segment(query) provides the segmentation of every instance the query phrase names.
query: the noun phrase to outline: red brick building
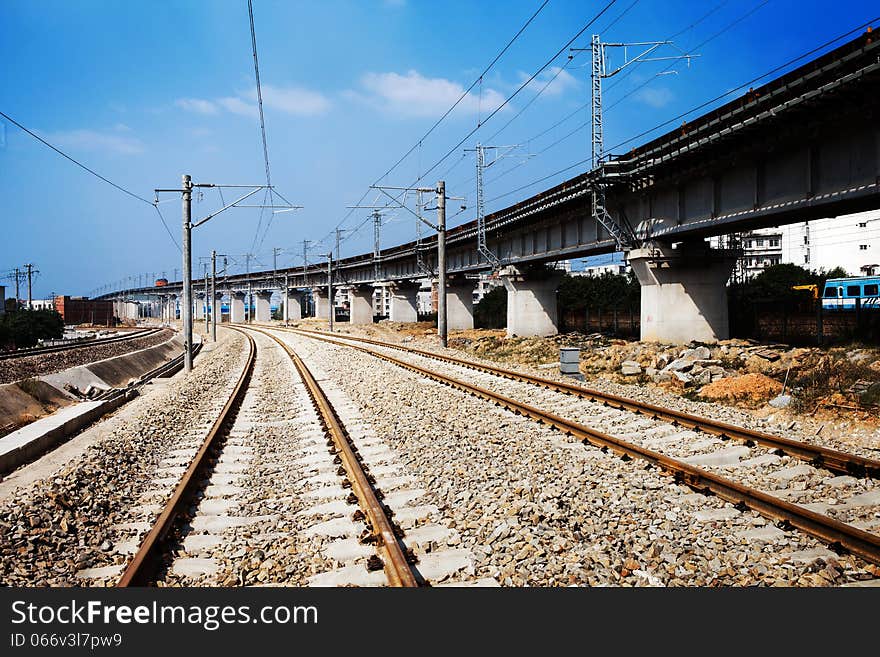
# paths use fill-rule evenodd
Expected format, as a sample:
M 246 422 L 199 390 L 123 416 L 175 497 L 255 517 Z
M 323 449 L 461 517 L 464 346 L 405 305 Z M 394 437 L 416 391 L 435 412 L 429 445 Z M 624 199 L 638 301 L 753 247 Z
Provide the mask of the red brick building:
M 91 324 L 107 326 L 115 325 L 113 302 L 108 300 L 93 300 L 86 297 L 56 296 L 55 301 L 55 310 L 60 313 L 66 324 Z

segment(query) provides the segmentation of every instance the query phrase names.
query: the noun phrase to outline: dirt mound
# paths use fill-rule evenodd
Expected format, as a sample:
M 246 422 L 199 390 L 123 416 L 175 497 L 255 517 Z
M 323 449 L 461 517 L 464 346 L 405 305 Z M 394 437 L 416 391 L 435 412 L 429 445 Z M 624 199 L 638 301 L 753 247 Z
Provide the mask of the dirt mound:
M 765 403 L 782 392 L 783 385 L 774 379 L 758 373 L 749 373 L 741 376 L 720 379 L 703 387 L 700 392 L 700 397 L 712 400 L 724 400 L 754 404 Z

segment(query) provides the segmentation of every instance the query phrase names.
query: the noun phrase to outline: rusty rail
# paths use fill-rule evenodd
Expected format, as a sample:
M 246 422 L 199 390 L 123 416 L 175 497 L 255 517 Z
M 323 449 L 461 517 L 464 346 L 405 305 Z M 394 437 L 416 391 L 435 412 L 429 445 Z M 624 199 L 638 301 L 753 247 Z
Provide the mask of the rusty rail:
M 706 470 L 642 447 L 492 391 L 427 369 L 402 360 L 314 332 L 294 331 L 307 337 L 354 349 L 386 361 L 505 408 L 517 414 L 524 415 L 600 448 L 609 449 L 622 456 L 642 459 L 670 473 L 679 481 L 701 492 L 711 492 L 732 503 L 745 505 L 763 515 L 789 524 L 835 548 L 841 548 L 874 564 L 880 564 L 880 536 L 868 532 L 720 476 Z
M 305 384 L 314 405 L 319 414 L 324 429 L 332 441 L 356 496 L 377 542 L 376 547 L 382 558 L 384 569 L 390 585 L 397 587 L 418 587 L 419 583 L 396 534 L 394 526 L 389 518 L 385 508 L 378 498 L 353 448 L 347 432 L 331 403 L 305 364 L 289 345 L 267 331 L 252 327 L 250 329 L 270 337 L 285 350 Z
M 240 331 L 247 338 L 249 349 L 246 364 L 230 396 L 175 490 L 116 585 L 118 587 L 146 586 L 151 583 L 162 562 L 162 546 L 177 520 L 188 508 L 204 474 L 211 465 L 211 456 L 219 444 L 243 399 L 253 372 L 256 355 L 256 346 L 252 337 L 244 332 Z
M 880 478 L 880 461 L 813 444 L 776 436 L 645 402 L 635 400 L 569 383 L 526 374 L 513 370 L 497 367 L 400 345 L 346 335 L 339 338 L 402 351 L 476 370 L 583 398 L 615 408 L 629 411 L 698 431 L 717 436 L 723 440 L 730 439 L 759 444 L 769 448 L 781 450 L 788 455 L 807 461 L 817 467 L 822 467 L 835 472 L 861 477 Z M 281 329 L 308 334 L 322 335 L 317 332 L 298 329 Z

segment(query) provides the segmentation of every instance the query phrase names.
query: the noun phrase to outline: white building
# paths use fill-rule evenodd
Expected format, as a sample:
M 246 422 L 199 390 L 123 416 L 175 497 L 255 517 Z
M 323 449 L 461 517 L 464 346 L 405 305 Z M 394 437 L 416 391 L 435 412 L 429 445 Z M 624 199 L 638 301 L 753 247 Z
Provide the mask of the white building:
M 830 270 L 841 266 L 851 276 L 864 276 L 880 274 L 880 211 L 866 212 L 792 224 L 776 228 L 756 230 L 741 236 L 744 253 L 741 270 L 747 278 L 753 277 L 765 268 L 775 264 L 790 263 L 812 270 Z M 724 238 L 712 238 L 713 245 L 724 244 Z

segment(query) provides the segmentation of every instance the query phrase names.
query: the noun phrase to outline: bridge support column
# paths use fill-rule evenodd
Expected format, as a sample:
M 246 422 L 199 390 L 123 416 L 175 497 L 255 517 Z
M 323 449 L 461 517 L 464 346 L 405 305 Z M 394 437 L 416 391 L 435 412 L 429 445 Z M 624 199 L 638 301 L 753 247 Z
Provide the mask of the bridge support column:
M 230 293 L 230 322 L 235 323 L 243 323 L 245 318 L 245 299 L 246 293 L 237 291 Z
M 390 288 L 391 296 L 389 318 L 391 322 L 409 323 L 413 323 L 417 321 L 417 294 L 420 287 L 418 283 L 407 281 L 393 283 Z
M 561 277 L 558 273 L 541 269 L 527 270 L 520 270 L 514 267 L 509 267 L 502 270 L 501 275 L 507 294 L 507 337 L 522 336 L 548 336 L 557 334 L 557 306 L 556 291 Z
M 286 290 L 286 294 L 284 298 L 284 303 L 287 304 L 287 313 L 288 321 L 293 321 L 297 322 L 302 319 L 302 293 L 298 290 L 294 288 Z
M 446 289 L 447 311 L 447 330 L 466 330 L 474 328 L 473 304 L 473 293 L 475 285 L 472 281 L 463 278 L 450 280 Z
M 203 320 L 205 316 L 205 310 L 206 296 L 203 294 L 196 294 L 194 302 L 194 320 Z
M 373 304 L 373 287 L 368 285 L 360 285 L 356 286 L 352 286 L 349 291 L 350 309 L 350 316 L 349 323 L 355 325 L 372 324 L 374 315 Z
M 658 244 L 630 251 L 627 257 L 641 286 L 641 340 L 680 344 L 695 341 L 711 343 L 729 338 L 728 307 L 726 285 L 740 252 L 732 250 L 711 249 L 704 241 L 679 243 L 678 248 Z
M 329 314 L 330 304 L 327 287 L 325 286 L 314 288 L 312 288 L 312 293 L 314 305 L 315 318 L 320 319 L 329 320 Z
M 272 292 L 268 290 L 262 290 L 255 293 L 256 300 L 255 303 L 255 320 L 258 322 L 269 322 L 271 319 L 271 300 Z

